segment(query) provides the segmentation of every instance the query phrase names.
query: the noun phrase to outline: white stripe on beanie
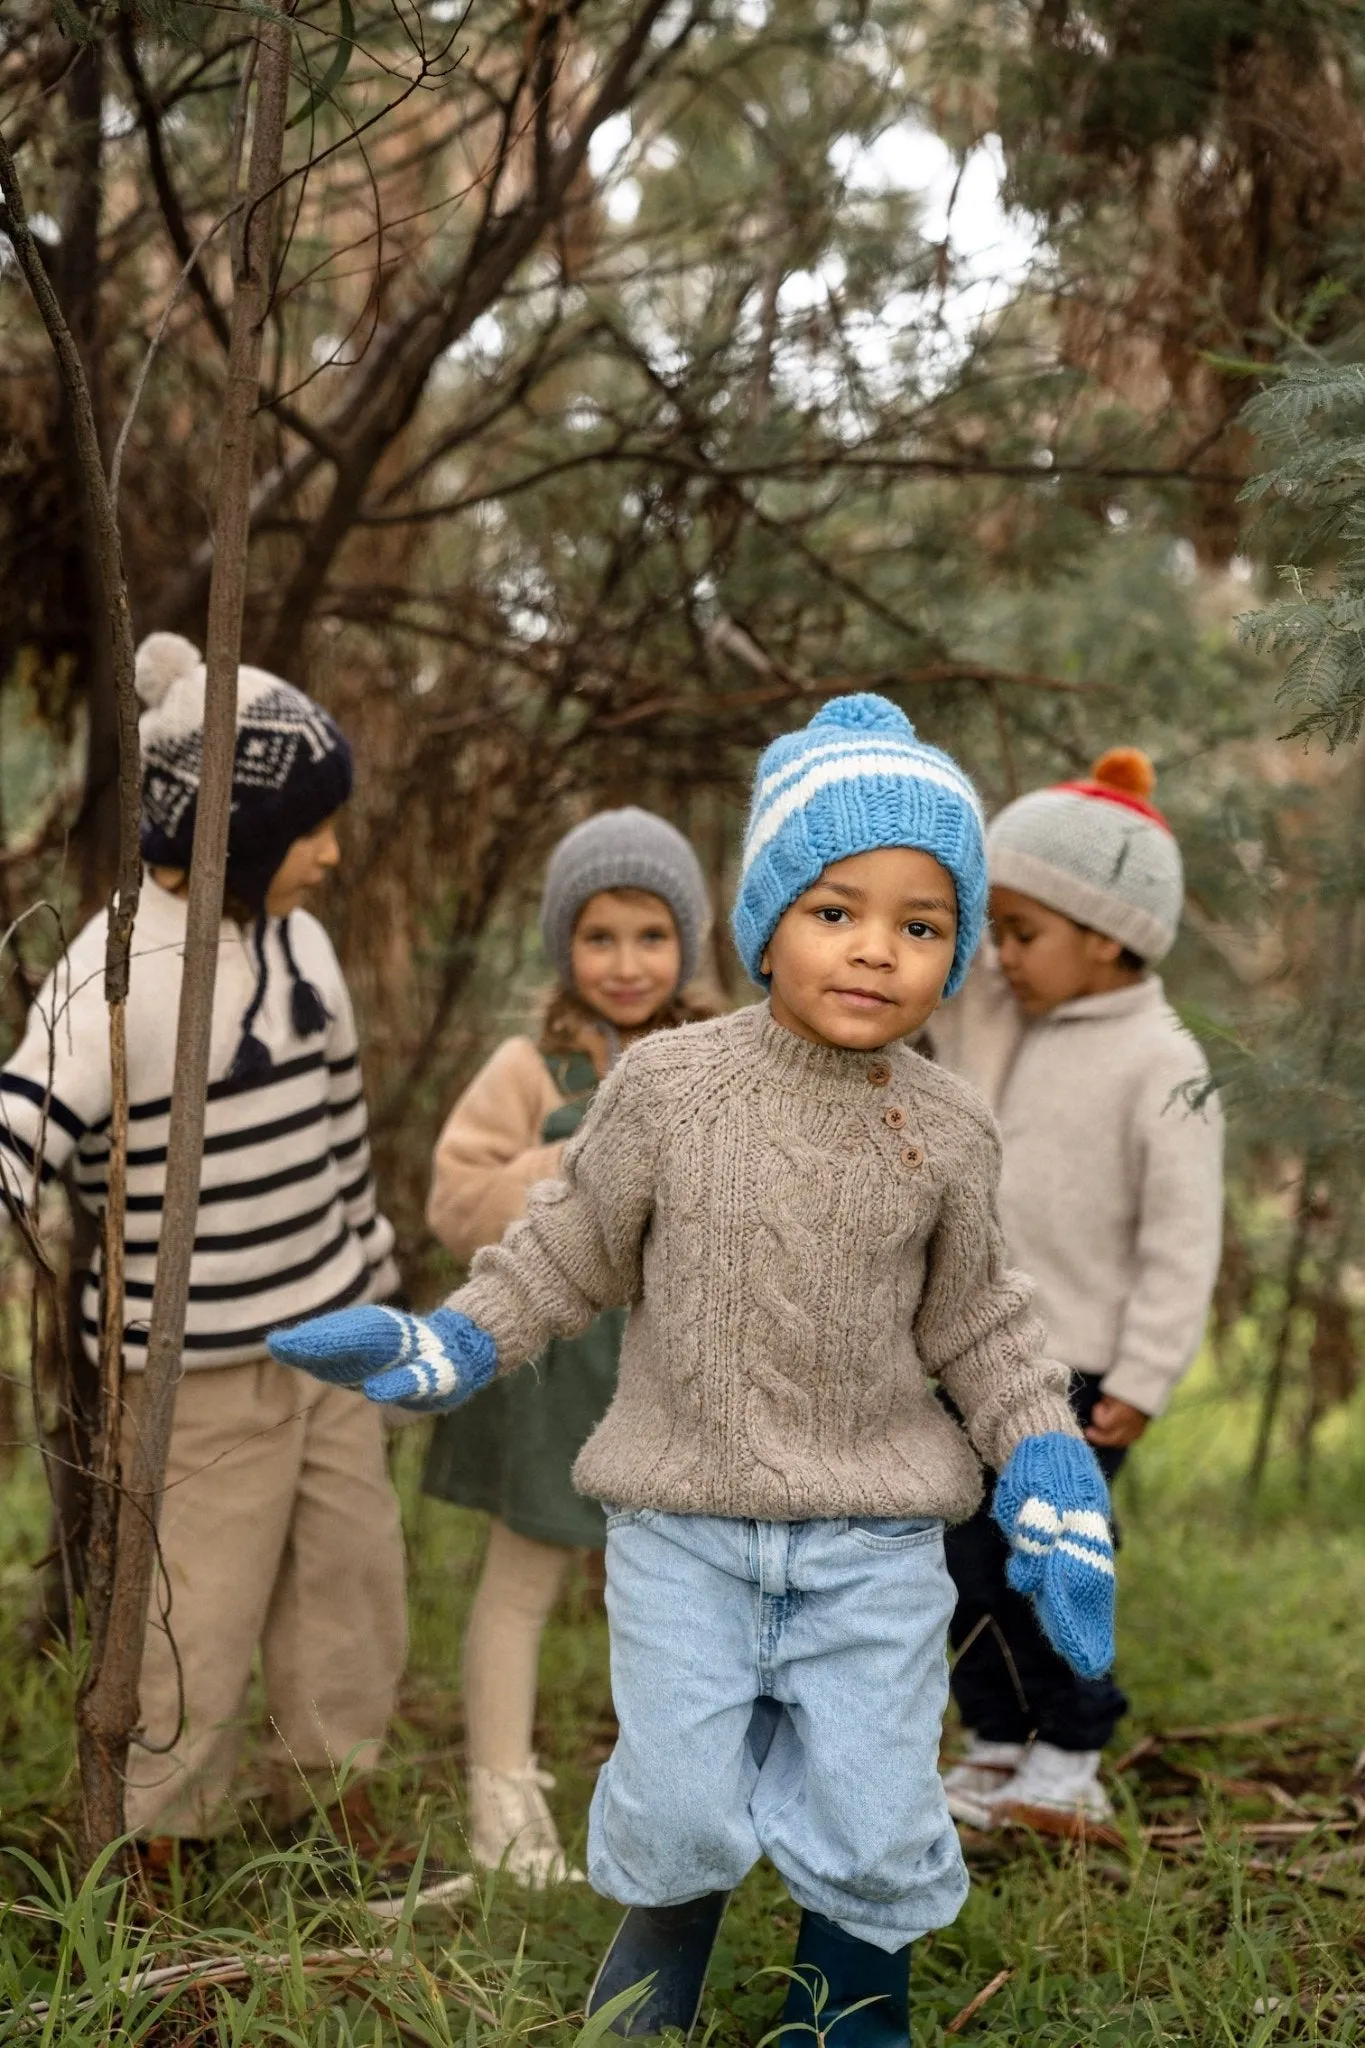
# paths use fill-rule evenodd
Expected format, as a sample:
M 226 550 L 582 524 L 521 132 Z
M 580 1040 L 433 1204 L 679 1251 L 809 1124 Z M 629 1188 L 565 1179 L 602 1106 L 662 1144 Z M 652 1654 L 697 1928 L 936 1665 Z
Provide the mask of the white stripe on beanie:
M 805 806 L 821 790 L 840 783 L 875 777 L 894 777 L 908 781 L 934 783 L 968 804 L 984 829 L 984 819 L 978 799 L 970 784 L 948 765 L 907 747 L 874 749 L 864 742 L 856 753 L 842 754 L 810 766 L 810 756 L 803 758 L 801 778 L 766 804 L 760 800 L 744 851 L 740 887 L 756 859 L 773 840 L 790 817 Z
M 779 790 L 819 762 L 845 755 L 865 754 L 870 750 L 896 752 L 915 760 L 935 760 L 940 768 L 958 774 L 958 786 L 964 798 L 979 809 L 976 793 L 970 782 L 949 757 L 897 737 L 865 732 L 846 732 L 805 749 L 768 772 L 758 785 L 753 798 L 754 812 L 759 813 Z
M 840 755 L 866 751 L 870 745 L 899 750 L 904 748 L 905 742 L 892 736 L 880 737 L 861 731 L 833 735 L 816 746 L 802 748 L 790 758 L 777 764 L 758 784 L 753 799 L 755 806 L 761 807 L 784 785 L 797 777 L 816 762 Z

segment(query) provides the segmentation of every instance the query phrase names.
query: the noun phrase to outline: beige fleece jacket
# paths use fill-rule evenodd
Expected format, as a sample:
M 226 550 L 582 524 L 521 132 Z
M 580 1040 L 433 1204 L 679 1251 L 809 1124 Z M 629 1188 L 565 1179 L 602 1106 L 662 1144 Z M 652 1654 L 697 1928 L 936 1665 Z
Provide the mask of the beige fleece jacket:
M 1039 1020 L 1025 1021 L 990 956 L 979 961 L 961 994 L 933 1019 L 930 1036 L 935 1057 L 982 1090 L 998 1118 L 1003 1146 L 1000 1213 L 1010 1257 L 1033 1276 L 1052 1351 L 1070 1367 L 1102 1377 L 1104 1391 L 1152 1416 L 1162 1412 L 1202 1341 L 1221 1245 L 1223 1120 L 1216 1096 L 1195 1111 L 1180 1090 L 1209 1079 L 1204 1053 L 1173 1011 L 1155 974 L 1122 990 L 1065 1004 Z
M 1026 1435 L 1055 1430 L 1075 1434 L 1063 1368 L 1044 1358 L 1028 1281 L 1007 1270 L 995 1208 L 1000 1149 L 992 1120 L 974 1091 L 901 1045 L 869 1055 L 813 1045 L 778 1026 L 765 1005 L 648 1038 L 627 1051 L 563 1155 L 562 1177 L 531 1189 L 524 1219 L 475 1259 L 470 1282 L 449 1300 L 493 1335 L 503 1371 L 529 1360 L 553 1334 L 574 1335 L 606 1306 L 630 1304 L 617 1397 L 574 1468 L 581 1491 L 623 1506 L 778 1520 L 846 1515 L 966 1517 L 981 1497 L 980 1469 L 970 1443 L 934 1396 L 931 1379 L 942 1381 L 983 1459 L 998 1468 Z
M 533 1039 L 519 1035 L 502 1044 L 479 1071 L 452 1108 L 434 1150 L 426 1216 L 429 1229 L 456 1258 L 468 1261 L 481 1246 L 498 1242 L 510 1223 L 522 1215 L 530 1186 L 558 1174 L 565 1143 L 542 1144 L 539 1136 L 547 1117 L 565 1101 Z

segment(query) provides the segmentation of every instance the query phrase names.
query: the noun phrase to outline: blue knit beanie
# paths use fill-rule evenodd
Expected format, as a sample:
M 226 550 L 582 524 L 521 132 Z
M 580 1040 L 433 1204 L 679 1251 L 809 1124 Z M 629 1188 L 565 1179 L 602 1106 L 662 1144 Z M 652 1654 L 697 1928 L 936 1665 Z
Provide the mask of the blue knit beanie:
M 732 925 L 737 950 L 754 981 L 767 984 L 759 963 L 780 917 L 830 864 L 860 853 L 886 847 L 912 847 L 934 856 L 954 879 L 958 909 L 956 951 L 944 995 L 952 995 L 961 984 L 981 936 L 988 890 L 982 805 L 969 779 L 950 756 L 917 740 L 913 725 L 892 702 L 876 694 L 860 693 L 832 699 L 803 730 L 777 738 L 762 754 L 756 771 Z

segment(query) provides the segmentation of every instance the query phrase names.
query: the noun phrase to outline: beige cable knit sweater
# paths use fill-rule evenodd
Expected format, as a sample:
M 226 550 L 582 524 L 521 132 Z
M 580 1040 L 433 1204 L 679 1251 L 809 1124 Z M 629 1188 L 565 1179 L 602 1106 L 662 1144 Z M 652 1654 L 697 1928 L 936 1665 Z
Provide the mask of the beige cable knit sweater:
M 574 1479 L 583 1492 L 623 1506 L 778 1520 L 854 1515 L 966 1517 L 981 1495 L 977 1457 L 930 1387 L 935 1376 L 958 1406 L 980 1456 L 998 1468 L 1026 1435 L 1075 1430 L 1062 1368 L 1043 1357 L 1027 1279 L 1006 1270 L 995 1206 L 1000 1147 L 990 1115 L 971 1089 L 901 1045 L 871 1055 L 816 1046 L 784 1030 L 763 1004 L 715 1021 L 657 1034 L 633 1046 L 607 1081 L 563 1159 L 562 1178 L 531 1189 L 525 1218 L 476 1258 L 469 1283 L 449 1301 L 492 1334 L 503 1370 L 528 1361 L 552 1334 L 575 1334 L 607 1305 L 631 1304 L 616 1401 L 578 1459 Z

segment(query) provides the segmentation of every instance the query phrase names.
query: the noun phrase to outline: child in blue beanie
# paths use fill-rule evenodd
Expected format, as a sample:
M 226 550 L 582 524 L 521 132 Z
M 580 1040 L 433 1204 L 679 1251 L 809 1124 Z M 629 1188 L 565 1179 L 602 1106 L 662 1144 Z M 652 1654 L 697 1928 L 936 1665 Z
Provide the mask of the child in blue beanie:
M 616 1399 L 576 1463 L 578 1488 L 608 1504 L 607 1595 L 619 1740 L 593 1795 L 587 1860 L 593 1885 L 629 1908 L 592 1988 L 589 2012 L 636 1985 L 641 1995 L 613 2024 L 622 2035 L 691 2030 L 726 1898 L 762 1854 L 772 1859 L 804 1913 L 781 2038 L 791 2048 L 821 2032 L 839 2048 L 907 2048 L 909 1945 L 957 1916 L 968 1883 L 937 1771 L 953 1588 L 944 1563 L 944 1524 L 969 1516 L 981 1494 L 980 1458 L 999 1472 L 994 1508 L 1012 1548 L 1011 1575 L 1063 1656 L 1094 1673 L 1112 1661 L 1113 1574 L 1106 1487 L 1066 1403 L 1066 1373 L 1044 1357 L 1027 1281 L 1006 1269 L 995 1211 L 999 1139 L 977 1096 L 904 1045 L 966 972 L 982 928 L 987 881 L 980 805 L 967 777 L 881 697 L 839 698 L 759 761 L 734 920 L 736 944 L 768 1000 L 731 1016 L 652 1036 L 626 1051 L 563 1157 L 560 1178 L 531 1190 L 524 1219 L 475 1260 L 469 1283 L 427 1319 L 369 1308 L 316 1319 L 271 1339 L 278 1358 L 379 1400 L 444 1411 L 611 1305 L 630 1306 Z M 935 1380 L 950 1395 L 966 1434 L 934 1396 Z

